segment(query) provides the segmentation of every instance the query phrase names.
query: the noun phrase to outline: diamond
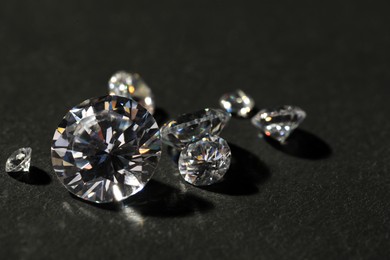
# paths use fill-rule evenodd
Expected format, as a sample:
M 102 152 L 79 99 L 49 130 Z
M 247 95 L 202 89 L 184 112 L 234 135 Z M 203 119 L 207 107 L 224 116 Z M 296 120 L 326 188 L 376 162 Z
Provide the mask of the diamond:
M 306 116 L 306 112 L 298 107 L 292 106 L 284 106 L 274 109 L 264 109 L 258 112 L 252 119 L 252 124 L 261 130 L 265 135 L 277 140 L 282 143 L 284 143 L 291 133 L 302 123 Z
M 161 133 L 163 142 L 178 149 L 183 149 L 187 144 L 201 139 L 207 135 L 218 135 L 222 130 L 230 119 L 230 114 L 225 111 L 221 109 L 213 109 L 208 108 L 192 113 L 184 114 L 180 116 L 175 120 L 172 120 L 165 124 L 161 129 Z
M 12 153 L 10 157 L 7 159 L 5 168 L 6 172 L 28 172 L 30 167 L 32 150 L 30 147 L 26 147 L 28 148 L 21 148 Z
M 144 81 L 139 74 L 134 73 L 130 73 L 123 71 L 119 71 L 112 76 L 109 81 L 108 85 L 109 95 L 115 95 L 133 99 L 148 110 L 152 114 L 154 113 L 155 107 L 154 97 L 150 88 Z
M 244 118 L 248 117 L 253 108 L 255 104 L 254 100 L 249 96 L 242 91 L 242 90 L 239 89 L 233 92 L 224 94 L 220 99 L 220 103 L 221 107 L 225 109 L 228 112 L 238 116 L 239 117 L 244 117 Z
M 207 136 L 196 142 L 191 143 L 182 150 L 180 155 L 178 164 L 180 173 L 185 180 L 186 181 L 196 186 L 205 186 L 220 182 L 229 168 L 231 161 L 231 151 L 227 142 L 223 138 L 216 136 Z
M 51 151 L 53 168 L 60 180 L 70 192 L 83 199 L 97 203 L 103 203 L 123 200 L 140 191 L 151 178 L 161 156 L 161 144 L 159 128 L 153 116 L 143 107 L 133 100 L 117 96 L 104 96 L 102 97 L 89 99 L 71 109 L 65 116 L 55 132 L 53 139 Z

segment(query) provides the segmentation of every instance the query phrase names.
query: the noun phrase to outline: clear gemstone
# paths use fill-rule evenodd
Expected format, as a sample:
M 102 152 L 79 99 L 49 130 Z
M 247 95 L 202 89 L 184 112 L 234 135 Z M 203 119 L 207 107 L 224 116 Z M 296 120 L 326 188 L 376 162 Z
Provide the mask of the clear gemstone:
M 130 73 L 122 71 L 119 71 L 112 76 L 109 81 L 108 85 L 109 95 L 115 95 L 133 99 L 143 106 L 153 115 L 155 108 L 154 98 L 152 92 L 150 88 L 144 81 L 139 74 L 134 73 Z
M 265 135 L 277 140 L 282 143 L 286 141 L 286 140 L 293 131 L 295 129 L 300 125 L 305 118 L 306 114 L 303 110 L 298 107 L 292 106 L 284 106 L 274 109 L 264 109 L 258 112 L 252 119 L 252 124 L 261 130 Z
M 87 100 L 73 108 L 67 113 L 55 132 L 52 144 L 52 162 L 54 170 L 61 181 L 70 192 L 81 198 L 92 202 L 101 203 L 116 201 L 120 201 L 140 191 L 151 178 L 161 156 L 161 144 L 159 128 L 153 116 L 143 107 L 133 100 L 117 96 L 105 96 Z
M 220 99 L 220 103 L 221 107 L 225 109 L 228 112 L 238 116 L 239 117 L 248 117 L 253 108 L 255 104 L 254 100 L 249 96 L 242 91 L 242 90 L 239 89 L 233 92 L 224 94 Z
M 172 120 L 165 124 L 161 129 L 161 133 L 163 142 L 178 149 L 182 149 L 189 143 L 199 140 L 207 135 L 219 135 L 222 130 L 225 126 L 231 117 L 229 113 L 220 109 L 211 109 L 207 108 L 193 113 L 184 114 L 180 116 L 176 120 Z
M 231 151 L 228 144 L 224 139 L 217 136 L 207 136 L 196 142 L 190 144 L 181 151 L 178 164 L 180 173 L 186 181 L 196 186 L 205 186 L 220 182 L 229 168 L 231 160 Z
M 10 157 L 7 159 L 5 168 L 6 172 L 28 172 L 30 167 L 32 149 L 29 147 L 25 148 L 21 148 L 12 153 Z

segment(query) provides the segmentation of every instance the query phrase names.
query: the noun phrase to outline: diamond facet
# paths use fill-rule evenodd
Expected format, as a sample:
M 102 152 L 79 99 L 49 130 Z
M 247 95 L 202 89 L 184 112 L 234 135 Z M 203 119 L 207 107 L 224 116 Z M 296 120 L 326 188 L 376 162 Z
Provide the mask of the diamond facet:
M 229 168 L 231 161 L 231 151 L 228 144 L 224 139 L 217 136 L 207 136 L 193 143 L 191 143 L 182 150 L 180 155 L 178 164 L 180 173 L 186 181 L 196 186 L 206 186 L 221 181 L 223 177 Z
M 144 81 L 139 74 L 134 73 L 130 73 L 122 71 L 119 71 L 112 76 L 109 81 L 108 88 L 110 95 L 115 95 L 133 99 L 148 110 L 153 115 L 155 108 L 154 98 L 152 92 L 150 88 Z
M 66 115 L 54 133 L 51 151 L 53 168 L 58 177 L 69 191 L 82 199 L 97 203 L 103 203 L 123 200 L 140 191 L 151 178 L 161 156 L 161 144 L 159 128 L 153 116 L 143 107 L 133 100 L 117 96 L 105 96 L 89 99 L 71 109 Z
M 25 148 L 21 148 L 11 154 L 11 156 L 7 159 L 5 168 L 6 172 L 28 172 L 30 167 L 32 149 L 29 147 Z
M 233 92 L 224 94 L 220 99 L 220 106 L 228 112 L 238 116 L 238 117 L 242 117 L 246 118 L 249 115 L 253 108 L 255 103 L 253 99 L 242 91 L 242 90 L 239 89 Z
M 258 112 L 252 119 L 252 124 L 261 130 L 265 135 L 277 140 L 283 144 L 289 136 L 302 122 L 305 118 L 306 114 L 303 110 L 298 107 L 292 106 L 284 106 L 274 109 L 264 109 Z
M 230 114 L 225 111 L 221 109 L 211 109 L 207 108 L 193 113 L 184 114 L 180 116 L 175 120 L 172 120 L 165 124 L 161 129 L 161 133 L 163 142 L 178 149 L 183 149 L 187 144 L 201 139 L 207 135 L 218 135 L 222 130 L 230 119 Z

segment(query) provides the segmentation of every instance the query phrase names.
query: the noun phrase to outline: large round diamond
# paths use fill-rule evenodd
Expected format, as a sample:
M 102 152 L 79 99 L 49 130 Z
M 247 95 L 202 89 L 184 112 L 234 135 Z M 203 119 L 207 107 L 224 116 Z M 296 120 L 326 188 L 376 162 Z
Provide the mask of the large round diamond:
M 159 128 L 154 118 L 147 110 L 132 99 L 115 96 L 105 96 L 87 100 L 70 110 L 65 116 L 55 132 L 53 139 L 51 152 L 53 168 L 58 177 L 70 192 L 83 199 L 97 203 L 120 201 L 140 191 L 152 177 L 161 155 L 161 145 Z

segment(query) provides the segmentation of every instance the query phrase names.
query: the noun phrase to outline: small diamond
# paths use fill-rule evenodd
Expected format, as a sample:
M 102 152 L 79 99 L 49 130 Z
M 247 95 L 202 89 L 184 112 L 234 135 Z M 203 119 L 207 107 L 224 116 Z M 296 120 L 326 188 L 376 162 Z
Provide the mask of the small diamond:
M 138 74 L 134 73 L 129 73 L 122 71 L 116 73 L 110 78 L 108 86 L 109 94 L 111 95 L 115 95 L 133 99 L 144 107 L 153 115 L 155 108 L 154 98 L 152 92 L 150 88 Z
M 178 149 L 182 149 L 189 143 L 199 140 L 207 135 L 218 135 L 222 130 L 230 119 L 230 114 L 225 111 L 221 109 L 211 109 L 207 108 L 193 113 L 184 114 L 180 116 L 175 120 L 172 120 L 165 124 L 161 129 L 161 133 L 163 142 Z
M 206 186 L 221 181 L 223 177 L 229 168 L 231 160 L 231 151 L 228 144 L 224 139 L 217 136 L 207 136 L 196 142 L 191 143 L 182 150 L 180 155 L 178 164 L 180 173 L 186 181 L 196 186 Z
M 161 145 L 159 128 L 153 116 L 143 107 L 133 100 L 117 96 L 105 96 L 87 100 L 73 108 L 68 112 L 54 133 L 51 152 L 53 168 L 60 180 L 70 192 L 83 199 L 97 203 L 102 203 L 123 200 L 140 191 L 152 177 L 161 156 Z
M 7 159 L 6 166 L 5 168 L 6 172 L 28 172 L 30 167 L 32 149 L 28 147 L 26 148 L 21 148 L 11 154 L 11 156 Z
M 306 114 L 303 110 L 298 107 L 290 106 L 283 106 L 276 109 L 264 109 L 258 112 L 252 119 L 252 124 L 261 130 L 265 135 L 277 140 L 283 144 L 289 136 L 302 122 L 305 118 Z
M 239 117 L 248 117 L 249 113 L 251 112 L 253 108 L 255 103 L 253 99 L 242 91 L 242 90 L 239 89 L 233 92 L 224 94 L 220 99 L 220 103 L 221 107 L 225 109 L 228 112 L 238 116 Z

